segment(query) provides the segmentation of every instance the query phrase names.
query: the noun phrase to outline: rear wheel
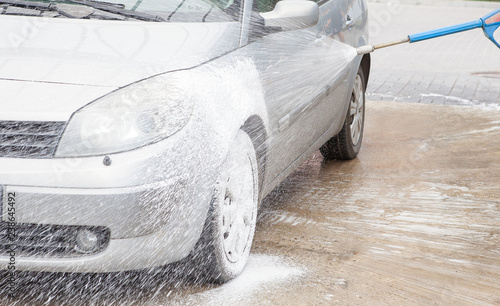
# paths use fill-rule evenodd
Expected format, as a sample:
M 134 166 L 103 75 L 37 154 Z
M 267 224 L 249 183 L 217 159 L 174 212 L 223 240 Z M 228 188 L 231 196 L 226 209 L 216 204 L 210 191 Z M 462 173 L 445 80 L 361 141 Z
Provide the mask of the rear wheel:
M 354 159 L 360 151 L 363 136 L 365 108 L 365 77 L 363 71 L 360 67 L 355 78 L 353 89 L 348 109 L 345 118 L 343 126 L 340 132 L 325 143 L 319 150 L 326 159 L 336 159 L 347 160 Z
M 221 174 L 217 184 L 202 235 L 195 250 L 195 264 L 204 271 L 201 273 L 211 281 L 220 282 L 225 282 L 234 278 L 240 274 L 247 263 L 253 239 L 256 224 L 258 201 L 258 169 L 256 156 L 253 144 L 249 136 L 244 131 L 239 131 L 227 157 L 225 166 Z

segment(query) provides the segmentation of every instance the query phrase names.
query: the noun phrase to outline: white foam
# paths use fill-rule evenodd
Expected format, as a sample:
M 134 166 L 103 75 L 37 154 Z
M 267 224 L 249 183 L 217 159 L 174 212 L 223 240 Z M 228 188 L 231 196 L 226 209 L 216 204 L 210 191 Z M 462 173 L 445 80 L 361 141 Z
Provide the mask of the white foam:
M 245 299 L 249 299 L 253 294 L 264 287 L 267 288 L 289 281 L 293 280 L 305 274 L 305 269 L 293 265 L 285 262 L 279 257 L 256 254 L 252 254 L 245 269 L 241 275 L 235 279 L 217 288 L 196 294 L 192 298 L 198 305 L 198 300 L 205 305 L 224 305 L 240 303 Z

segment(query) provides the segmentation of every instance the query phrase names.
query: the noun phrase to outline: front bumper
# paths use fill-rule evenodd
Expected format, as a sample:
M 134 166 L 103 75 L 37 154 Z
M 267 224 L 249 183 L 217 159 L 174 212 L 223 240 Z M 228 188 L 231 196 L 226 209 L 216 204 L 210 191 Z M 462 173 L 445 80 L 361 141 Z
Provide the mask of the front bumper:
M 177 261 L 187 256 L 199 237 L 199 233 L 194 230 L 190 231 L 182 231 L 183 226 L 182 221 L 173 221 L 160 230 L 148 235 L 139 237 L 123 239 L 111 239 L 107 247 L 103 252 L 93 255 L 75 257 L 45 258 L 15 256 L 14 261 L 16 270 L 39 271 L 62 272 L 92 273 L 99 272 L 111 272 L 128 270 L 143 269 L 158 266 Z M 8 257 L 0 257 L 0 264 L 3 269 L 7 268 L 12 259 Z
M 3 190 L 3 209 L 2 220 L 8 221 L 8 194 L 15 194 L 15 218 L 18 223 L 76 226 L 100 226 L 110 229 L 110 240 L 106 248 L 97 254 L 68 257 L 61 256 L 25 257 L 19 255 L 15 258 L 17 270 L 72 272 L 107 272 L 145 268 L 161 265 L 179 260 L 186 256 L 198 240 L 206 217 L 219 167 L 222 160 L 216 149 L 222 140 L 194 117 L 183 130 L 164 141 L 132 151 L 110 155 L 111 165 L 107 166 L 103 163 L 104 156 L 80 158 L 28 159 L 0 158 L 0 184 Z M 11 260 L 8 256 L 0 256 L 0 268 L 5 269 Z M 192 150 L 193 145 L 202 146 L 205 150 Z
M 187 194 L 188 184 L 187 178 L 177 177 L 165 181 L 152 183 L 140 186 L 117 188 L 101 188 L 97 189 L 41 187 L 11 186 L 4 186 L 4 220 L 7 221 L 7 202 L 8 195 L 15 194 L 15 220 L 19 223 L 66 225 L 99 226 L 107 226 L 111 231 L 111 239 L 122 239 L 147 235 L 159 229 L 170 221 L 175 210 L 175 205 L 182 203 L 188 198 Z

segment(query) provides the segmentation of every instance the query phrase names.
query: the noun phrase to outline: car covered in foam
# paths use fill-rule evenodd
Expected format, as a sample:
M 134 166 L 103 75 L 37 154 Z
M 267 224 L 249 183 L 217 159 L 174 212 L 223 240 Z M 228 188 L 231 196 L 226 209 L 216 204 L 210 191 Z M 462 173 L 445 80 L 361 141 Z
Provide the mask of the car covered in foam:
M 212 280 L 226 281 L 240 274 L 249 256 L 260 201 L 318 148 L 326 158 L 355 159 L 361 145 L 364 119 L 364 95 L 370 67 L 370 55 L 358 56 L 352 47 L 368 44 L 366 4 L 361 0 L 322 0 L 318 2 L 302 0 L 267 1 L 261 0 L 109 0 L 105 2 L 82 0 L 54 1 L 0 0 L 0 91 L 2 95 L 0 118 L 1 266 L 6 270 L 14 257 L 17 270 L 69 272 L 105 272 L 151 268 L 188 258 Z

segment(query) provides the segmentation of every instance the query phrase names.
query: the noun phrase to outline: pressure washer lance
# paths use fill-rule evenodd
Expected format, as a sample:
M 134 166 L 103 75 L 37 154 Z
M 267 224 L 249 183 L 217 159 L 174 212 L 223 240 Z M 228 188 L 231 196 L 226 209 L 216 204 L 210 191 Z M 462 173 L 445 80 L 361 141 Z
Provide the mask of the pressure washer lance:
M 406 38 L 386 43 L 374 45 L 365 45 L 357 48 L 356 50 L 358 55 L 367 54 L 379 49 L 409 42 L 412 43 L 425 40 L 448 35 L 477 28 L 482 28 L 485 35 L 490 40 L 500 49 L 500 43 L 495 40 L 494 34 L 495 32 L 497 37 L 500 37 L 500 30 L 498 30 L 500 26 L 500 9 L 497 9 L 477 20 L 470 22 L 420 33 L 406 36 Z

